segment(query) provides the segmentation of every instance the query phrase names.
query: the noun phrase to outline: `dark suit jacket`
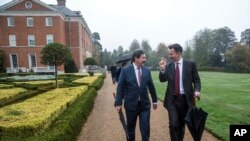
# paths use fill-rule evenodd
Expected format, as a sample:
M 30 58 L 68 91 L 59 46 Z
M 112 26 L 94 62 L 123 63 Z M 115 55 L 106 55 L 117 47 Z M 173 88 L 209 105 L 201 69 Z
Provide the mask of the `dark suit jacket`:
M 200 91 L 201 89 L 201 85 L 199 76 L 196 65 L 194 62 L 183 60 L 183 66 L 182 77 L 184 90 L 189 108 L 191 108 L 193 105 L 193 101 L 194 91 Z M 175 65 L 172 61 L 166 68 L 164 73 L 160 72 L 159 77 L 160 81 L 163 82 L 169 81 L 168 82 L 168 83 L 165 95 L 164 103 L 164 107 L 170 110 L 173 108 L 174 92 L 174 86 L 175 74 L 174 76 L 175 70 Z
M 157 102 L 157 97 L 155 88 L 152 79 L 151 75 L 150 70 L 145 67 L 142 67 L 142 83 L 140 87 L 138 85 L 134 68 L 133 64 L 130 65 L 124 68 L 122 68 L 117 88 L 117 93 L 115 102 L 115 106 L 119 106 L 123 104 L 122 103 L 123 94 L 124 92 L 124 105 L 125 109 L 130 110 L 136 110 L 138 106 L 139 97 L 140 95 L 141 109 L 150 108 L 151 105 L 148 93 L 148 89 L 149 89 L 151 96 L 153 102 Z

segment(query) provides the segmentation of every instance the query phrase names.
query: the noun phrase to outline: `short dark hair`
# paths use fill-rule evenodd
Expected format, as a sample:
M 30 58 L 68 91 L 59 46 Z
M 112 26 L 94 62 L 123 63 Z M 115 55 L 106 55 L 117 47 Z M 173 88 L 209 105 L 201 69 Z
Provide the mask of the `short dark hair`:
M 135 60 L 135 58 L 140 58 L 141 55 L 146 53 L 142 50 L 140 48 L 139 50 L 135 50 L 133 54 L 132 55 L 132 62 L 136 61 Z
M 168 49 L 169 47 L 169 49 L 173 49 L 178 53 L 182 53 L 183 49 L 182 46 L 176 43 L 175 44 L 169 45 Z

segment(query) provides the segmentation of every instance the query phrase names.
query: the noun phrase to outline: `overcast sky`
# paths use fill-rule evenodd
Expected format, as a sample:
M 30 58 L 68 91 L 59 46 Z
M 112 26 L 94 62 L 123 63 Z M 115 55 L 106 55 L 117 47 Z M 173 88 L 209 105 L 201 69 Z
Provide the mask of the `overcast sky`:
M 92 33 L 93 32 L 98 32 L 101 37 L 101 43 L 103 47 L 111 51 L 121 45 L 127 50 L 134 38 L 140 41 L 143 39 L 147 39 L 154 50 L 161 41 L 166 44 L 179 43 L 184 46 L 185 41 L 191 40 L 198 30 L 206 28 L 214 29 L 226 26 L 235 32 L 236 37 L 240 40 L 240 33 L 250 27 L 250 0 L 66 0 L 66 6 L 72 10 L 77 11 L 81 11 Z M 40 0 L 49 4 L 57 4 L 57 0 Z M 12 0 L 0 0 L 0 6 L 10 1 Z

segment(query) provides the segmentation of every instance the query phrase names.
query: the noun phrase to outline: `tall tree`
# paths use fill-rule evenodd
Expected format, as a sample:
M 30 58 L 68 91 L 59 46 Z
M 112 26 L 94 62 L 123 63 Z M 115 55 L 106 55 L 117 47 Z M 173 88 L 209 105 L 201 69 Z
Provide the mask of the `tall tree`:
M 222 27 L 224 28 L 215 29 L 214 32 L 215 32 L 214 37 L 214 43 L 213 48 L 217 50 L 221 53 L 225 53 L 228 49 L 232 48 L 237 42 L 236 43 L 237 39 L 238 38 L 236 38 L 234 33 L 231 29 L 227 27 Z
M 140 49 L 140 45 L 138 41 L 139 40 L 134 39 L 131 44 L 129 48 L 129 52 L 132 53 L 136 50 L 139 49 Z
M 112 62 L 113 63 L 115 63 L 118 57 L 118 51 L 115 49 L 114 49 L 111 56 Z
M 241 32 L 241 38 L 240 42 L 243 44 L 248 45 L 250 48 L 250 29 L 246 29 L 245 31 Z
M 196 62 L 198 67 L 206 67 L 208 65 L 209 53 L 211 52 L 212 36 L 212 31 L 209 29 L 205 28 L 205 29 L 198 31 L 195 35 L 193 39 L 194 50 L 193 54 L 193 58 L 195 62 Z
M 183 58 L 187 59 L 188 60 L 192 60 L 192 53 L 191 46 L 189 41 L 186 41 L 185 48 L 185 50 L 183 52 Z
M 153 70 L 158 69 L 156 68 L 160 65 L 158 65 L 160 60 L 160 57 L 158 56 L 156 51 L 154 50 L 150 53 L 150 57 L 147 58 L 147 66 L 151 69 L 155 69 Z
M 165 57 L 165 58 L 169 59 L 168 53 L 168 49 L 166 45 L 163 43 L 159 43 L 159 45 L 157 47 L 156 53 L 159 58 L 161 57 Z
M 213 31 L 214 35 L 213 37 L 212 54 L 210 54 L 210 62 L 208 63 L 212 64 L 212 66 L 220 67 L 221 66 L 224 64 L 224 56 L 227 50 L 231 48 L 235 45 L 237 40 L 234 33 L 231 29 L 227 27 L 223 27 L 223 28 L 216 29 Z
M 103 66 L 103 59 L 102 50 L 102 46 L 100 42 L 99 41 L 101 40 L 100 36 L 98 32 L 94 32 L 92 35 L 93 41 L 93 45 L 92 43 L 93 49 L 93 56 L 96 60 L 99 65 L 102 66 Z
M 69 48 L 68 48 L 64 45 L 60 43 L 51 43 L 47 45 L 41 50 L 41 63 L 45 65 L 48 65 L 55 66 L 55 72 L 56 88 L 58 88 L 58 80 L 57 71 L 57 67 L 62 65 L 66 62 L 72 58 L 71 52 L 70 52 Z
M 112 66 L 111 52 L 108 52 L 106 48 L 105 47 L 103 54 L 103 61 L 104 65 L 110 66 L 111 64 Z
M 101 40 L 100 36 L 98 32 L 94 32 L 92 35 L 93 39 L 98 41 Z
M 250 57 L 249 59 L 250 53 L 250 48 L 246 45 L 242 45 L 238 44 L 230 50 L 228 50 L 226 54 L 227 66 L 231 71 L 236 72 L 250 72 Z
M 144 51 L 147 57 L 149 57 L 150 54 L 152 50 L 151 46 L 149 45 L 149 41 L 147 40 L 142 40 L 141 47 Z
M 122 46 L 120 45 L 118 48 L 117 52 L 118 56 L 124 55 L 124 50 Z

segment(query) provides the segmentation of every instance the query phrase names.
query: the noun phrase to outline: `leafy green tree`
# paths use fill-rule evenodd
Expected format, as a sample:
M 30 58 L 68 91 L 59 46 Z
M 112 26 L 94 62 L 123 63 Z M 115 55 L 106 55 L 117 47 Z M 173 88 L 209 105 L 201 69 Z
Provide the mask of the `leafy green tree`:
M 93 57 L 89 57 L 85 59 L 84 64 L 84 65 L 89 67 L 88 70 L 88 74 L 89 72 L 90 76 L 93 76 L 94 74 L 95 73 L 91 70 L 93 70 L 95 65 L 97 65 L 97 62 L 95 58 Z
M 146 62 L 148 67 L 151 69 L 156 70 L 157 69 L 159 65 L 160 57 L 158 56 L 157 55 L 156 51 L 152 50 L 154 51 L 151 51 L 151 52 L 148 58 L 147 57 L 147 62 Z
M 134 39 L 129 48 L 129 52 L 132 53 L 136 50 L 139 49 L 140 49 L 140 45 L 138 41 L 139 40 Z
M 108 52 L 107 49 L 104 49 L 103 55 L 103 59 L 104 65 L 110 66 L 110 64 L 111 66 L 113 62 L 111 58 L 111 52 Z
M 188 60 L 192 60 L 192 53 L 191 46 L 188 42 L 187 40 L 185 47 L 186 46 L 184 51 L 183 52 L 183 58 L 187 59 Z
M 71 59 L 72 57 L 70 50 L 64 45 L 60 43 L 50 43 L 43 48 L 41 52 L 41 63 L 45 65 L 48 65 L 55 66 L 55 72 L 56 88 L 58 88 L 58 80 L 57 71 L 57 67 L 62 65 L 67 61 Z
M 74 73 L 78 72 L 78 68 L 77 68 L 75 63 L 73 59 L 69 59 L 71 60 L 66 61 L 64 65 L 65 66 L 64 70 L 65 68 L 65 73 Z
M 115 63 L 119 55 L 118 56 L 118 51 L 115 49 L 114 49 L 111 55 L 112 63 Z
M 124 50 L 122 46 L 120 45 L 118 48 L 117 52 L 118 56 L 124 55 Z
M 94 32 L 92 35 L 93 39 L 93 45 L 92 43 L 93 49 L 93 57 L 95 57 L 97 62 L 100 66 L 101 66 L 105 65 L 103 63 L 103 57 L 102 46 L 100 42 L 99 42 L 101 38 L 100 37 L 99 33 L 98 32 Z
M 141 49 L 145 52 L 147 59 L 147 60 L 153 56 L 151 56 L 152 50 L 152 49 L 150 45 L 149 46 L 149 41 L 147 40 L 142 40 L 141 47 Z M 150 66 L 149 61 L 146 61 L 145 66 L 149 67 Z
M 211 52 L 212 42 L 212 31 L 209 29 L 205 28 L 205 29 L 198 31 L 195 35 L 193 39 L 194 50 L 193 54 L 193 58 L 194 60 L 197 64 L 198 68 L 203 67 L 207 67 L 208 65 L 209 55 L 212 51 Z
M 159 45 L 157 47 L 156 53 L 159 58 L 161 57 L 165 57 L 165 58 L 169 59 L 168 54 L 168 47 L 163 43 L 159 43 Z
M 228 50 L 226 54 L 227 66 L 229 69 L 230 70 L 234 72 L 240 72 L 249 73 L 250 71 L 250 57 L 249 59 L 250 53 L 250 48 L 246 45 L 242 45 L 238 44 L 230 50 Z
M 241 38 L 240 42 L 243 44 L 248 45 L 250 48 L 250 29 L 247 29 L 241 33 Z
M 152 51 L 152 49 L 150 45 L 149 46 L 149 41 L 147 40 L 142 40 L 141 46 L 142 50 L 144 50 L 145 53 L 148 58 L 149 56 L 149 55 Z
M 92 35 L 94 40 L 98 40 L 97 41 L 101 40 L 100 36 L 98 32 L 94 32 Z
M 214 32 L 213 41 L 212 49 L 213 51 L 211 55 L 210 53 L 210 61 L 209 63 L 213 65 L 211 66 L 215 66 L 219 67 L 223 65 L 224 63 L 224 62 L 223 58 L 227 50 L 228 50 L 233 47 L 236 43 L 236 39 L 237 40 L 234 33 L 231 29 L 227 27 L 223 27 L 223 28 L 216 29 L 212 32 Z

